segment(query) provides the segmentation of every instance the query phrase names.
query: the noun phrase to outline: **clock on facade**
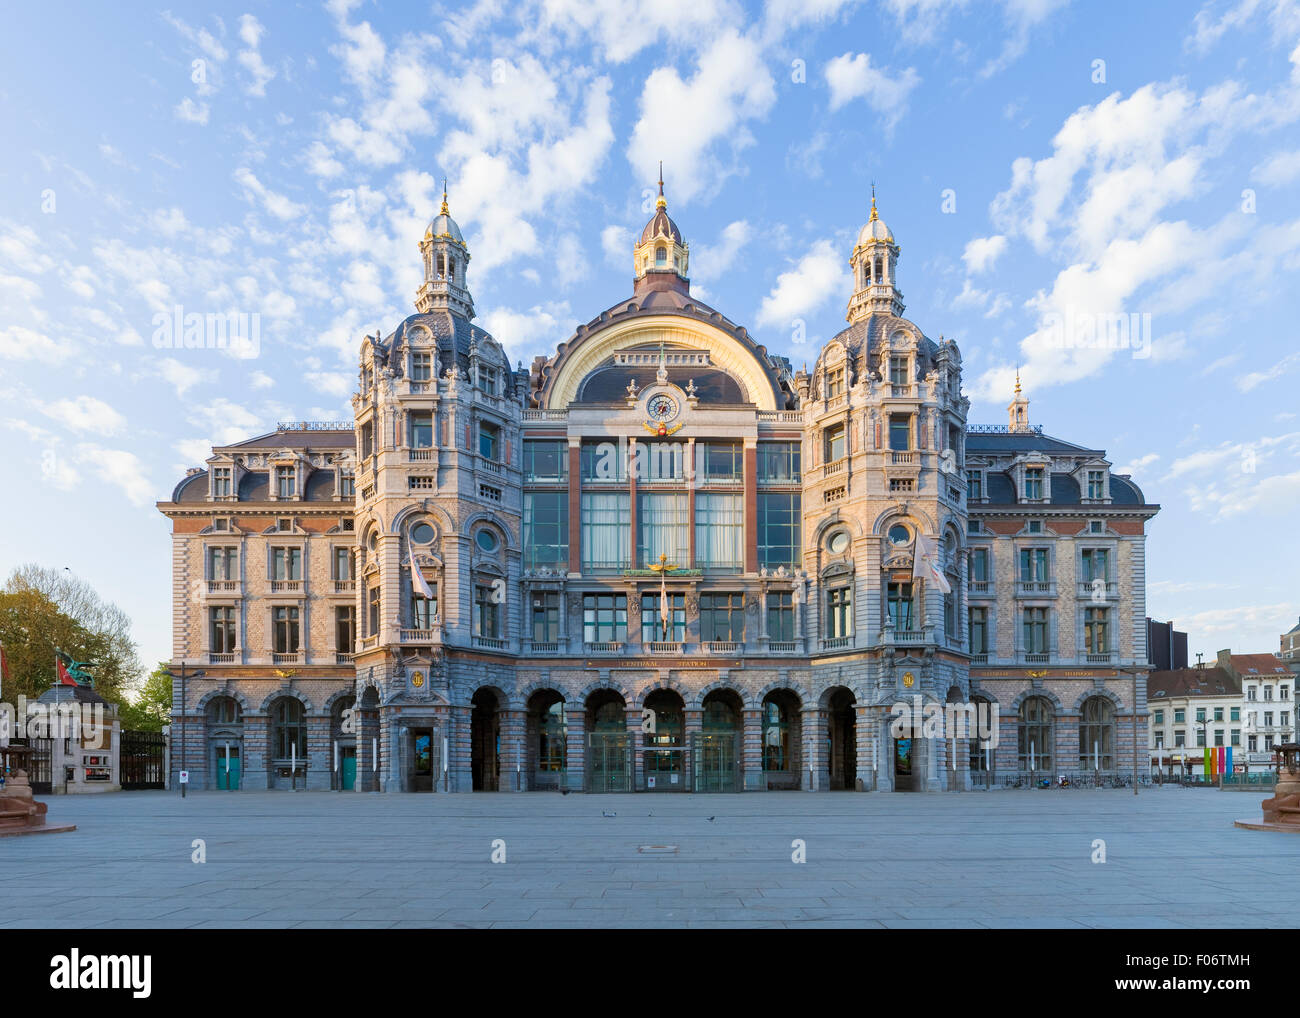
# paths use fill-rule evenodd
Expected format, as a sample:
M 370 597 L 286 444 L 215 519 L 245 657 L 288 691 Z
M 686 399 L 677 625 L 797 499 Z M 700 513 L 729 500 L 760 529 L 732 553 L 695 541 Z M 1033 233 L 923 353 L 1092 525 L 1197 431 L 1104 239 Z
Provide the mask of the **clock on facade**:
M 677 403 L 672 397 L 665 394 L 657 394 L 649 399 L 647 403 L 647 413 L 652 420 L 658 422 L 667 422 L 677 415 Z

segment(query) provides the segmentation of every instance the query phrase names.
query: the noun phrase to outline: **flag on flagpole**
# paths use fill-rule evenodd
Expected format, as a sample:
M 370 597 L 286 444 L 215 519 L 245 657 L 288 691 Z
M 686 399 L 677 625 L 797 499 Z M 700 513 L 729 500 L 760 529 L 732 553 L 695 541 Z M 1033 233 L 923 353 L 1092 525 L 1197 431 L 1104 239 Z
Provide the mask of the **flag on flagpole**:
M 414 593 L 426 600 L 432 600 L 434 596 L 433 592 L 418 566 L 414 557 L 414 550 L 412 547 L 409 551 L 409 562 L 412 580 L 412 588 Z
M 937 552 L 934 540 L 919 533 L 916 537 L 913 572 L 913 580 L 923 578 L 931 582 L 943 593 L 951 593 L 952 588 L 939 566 L 937 559 Z
M 62 659 L 56 655 L 56 674 L 60 683 L 66 685 L 76 686 L 79 684 L 71 676 L 64 665 Z

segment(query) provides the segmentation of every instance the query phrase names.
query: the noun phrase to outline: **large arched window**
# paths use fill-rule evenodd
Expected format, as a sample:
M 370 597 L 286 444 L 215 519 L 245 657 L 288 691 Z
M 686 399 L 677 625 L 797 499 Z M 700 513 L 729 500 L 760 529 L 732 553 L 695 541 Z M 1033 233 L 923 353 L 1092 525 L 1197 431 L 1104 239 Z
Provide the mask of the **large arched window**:
M 783 699 L 770 694 L 763 702 L 762 711 L 762 766 L 764 771 L 786 771 L 792 769 L 790 746 L 791 709 Z
M 976 709 L 975 714 L 970 720 L 971 732 L 968 740 L 969 752 L 969 768 L 972 774 L 992 773 L 994 763 L 992 747 L 987 744 L 989 740 L 978 739 L 978 720 L 981 715 L 990 718 L 990 729 L 993 705 L 986 699 L 979 697 L 972 697 L 972 704 Z
M 231 697 L 216 697 L 207 707 L 207 721 L 212 724 L 236 724 L 242 722 L 242 713 L 238 702 Z
M 1019 716 L 1019 766 L 1021 770 L 1053 770 L 1053 732 L 1054 710 L 1050 702 L 1042 697 L 1029 697 L 1021 704 Z
M 305 718 L 302 704 L 298 700 L 286 697 L 276 701 L 271 711 L 272 727 L 272 742 L 276 759 L 290 759 L 296 746 L 296 755 L 300 760 L 305 759 L 307 746 Z
M 1082 708 L 1079 729 L 1080 768 L 1086 770 L 1111 770 L 1114 766 L 1114 708 L 1111 702 L 1104 697 L 1094 696 L 1085 701 Z

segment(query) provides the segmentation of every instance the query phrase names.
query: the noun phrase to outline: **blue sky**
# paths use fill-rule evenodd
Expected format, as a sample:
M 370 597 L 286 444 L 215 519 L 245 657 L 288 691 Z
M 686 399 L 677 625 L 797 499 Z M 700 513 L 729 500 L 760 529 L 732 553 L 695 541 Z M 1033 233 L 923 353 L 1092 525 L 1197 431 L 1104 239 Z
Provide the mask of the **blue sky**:
M 146 661 L 170 655 L 170 546 L 167 523 L 152 507 L 212 445 L 268 431 L 281 419 L 347 419 L 360 337 L 410 314 L 418 277 L 417 240 L 436 209 L 443 174 L 473 257 L 468 272 L 480 322 L 525 364 L 631 291 L 630 242 L 651 209 L 647 196 L 663 158 L 670 211 L 692 244 L 692 289 L 798 367 L 844 324 L 848 256 L 876 181 L 880 211 L 903 249 L 898 272 L 910 319 L 961 344 L 972 422 L 1005 423 L 1013 369 L 1020 363 L 1033 421 L 1063 439 L 1102 449 L 1163 508 L 1148 531 L 1149 613 L 1189 629 L 1192 650 L 1272 651 L 1300 613 L 1300 544 L 1288 533 L 1300 492 L 1297 312 L 1300 257 L 1300 3 L 1290 0 L 1104 4 L 1065 0 L 886 0 L 880 3 L 573 0 L 448 6 L 344 1 L 325 4 L 22 5 L 8 11 L 0 54 L 0 423 L 6 496 L 0 504 L 0 572 L 27 560 L 71 569 L 131 613 Z M 154 346 L 154 313 L 180 305 L 187 311 L 259 314 L 262 340 L 256 357 Z M 1063 346 L 1052 326 L 1101 314 L 1151 315 L 1138 347 Z

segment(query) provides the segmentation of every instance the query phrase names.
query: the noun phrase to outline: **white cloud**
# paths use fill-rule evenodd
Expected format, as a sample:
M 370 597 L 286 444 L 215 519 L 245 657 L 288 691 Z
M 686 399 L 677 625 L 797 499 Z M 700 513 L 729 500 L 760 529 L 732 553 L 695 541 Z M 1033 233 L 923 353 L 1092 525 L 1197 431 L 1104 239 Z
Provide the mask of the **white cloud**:
M 715 245 L 697 247 L 691 251 L 689 269 L 692 280 L 706 281 L 719 278 L 729 271 L 736 258 L 753 237 L 753 230 L 747 220 L 738 220 L 726 225 Z
M 872 67 L 869 53 L 852 54 L 847 52 L 827 63 L 825 75 L 830 91 L 830 109 L 834 111 L 856 99 L 863 99 L 871 109 L 881 116 L 888 134 L 906 112 L 908 96 L 921 80 L 913 68 L 908 68 L 896 76 L 891 76 L 887 70 Z
M 527 366 L 537 354 L 552 355 L 557 345 L 567 339 L 578 325 L 567 301 L 534 306 L 525 312 L 503 307 L 495 308 L 484 316 L 483 326 L 506 350 L 508 359 L 512 362 L 522 361 Z
M 275 383 L 273 378 L 265 372 L 261 371 L 254 371 L 249 377 L 249 383 L 252 388 L 257 389 L 269 388 L 273 387 Z
M 352 376 L 341 372 L 331 372 L 315 371 L 305 373 L 303 377 L 311 386 L 319 391 L 333 396 L 342 397 L 348 395 L 352 384 Z
M 268 429 L 264 425 L 264 419 L 243 406 L 224 398 L 219 398 L 210 403 L 188 408 L 187 419 L 190 423 L 207 431 L 212 437 L 213 445 L 229 445 L 254 436 Z
M 178 398 L 182 398 L 189 389 L 204 380 L 206 373 L 199 370 L 189 365 L 184 364 L 175 358 L 169 357 L 163 359 L 159 366 L 159 375 L 174 387 Z
M 694 44 L 700 40 L 713 38 L 727 27 L 736 25 L 741 19 L 737 5 L 727 0 L 660 0 L 649 4 L 631 0 L 543 0 L 541 33 L 561 33 L 571 42 L 578 42 L 581 34 L 590 36 L 598 53 L 610 61 L 620 64 L 665 37 L 677 43 Z M 817 4 L 824 5 L 835 0 L 816 0 Z M 781 0 L 785 4 L 792 4 L 792 0 Z
M 24 361 L 33 360 L 51 364 L 61 364 L 70 358 L 73 352 L 72 347 L 65 343 L 60 343 L 41 333 L 22 326 L 14 325 L 0 328 L 0 359 L 17 360 Z
M 625 227 L 617 225 L 608 225 L 601 231 L 601 242 L 606 261 L 610 266 L 631 271 L 632 267 L 632 252 L 634 244 L 634 233 Z
M 1145 467 L 1156 462 L 1160 459 L 1160 454 L 1156 453 L 1149 453 L 1138 457 L 1126 464 L 1122 466 L 1115 467 L 1113 472 L 1117 474 L 1126 474 L 1133 475 L 1140 474 Z
M 1291 183 L 1300 178 L 1300 150 L 1278 152 L 1265 161 L 1255 166 L 1251 171 L 1251 177 L 1268 186 L 1281 187 Z
M 749 120 L 764 118 L 776 100 L 775 83 L 757 42 L 730 30 L 716 37 L 708 49 L 700 54 L 694 76 L 684 81 L 674 67 L 659 66 L 647 77 L 639 101 L 639 116 L 626 152 L 635 177 L 646 179 L 663 159 L 669 200 L 687 202 L 698 194 L 713 192 L 725 177 L 743 170 L 738 154 L 754 142 L 746 125 Z M 718 150 L 723 142 L 730 150 L 726 156 Z
M 88 469 L 102 479 L 119 488 L 135 506 L 147 505 L 154 500 L 155 487 L 148 477 L 144 465 L 133 453 L 91 445 L 79 448 L 78 461 L 84 469 Z
M 289 220 L 303 215 L 306 211 L 305 207 L 293 202 L 285 196 L 269 189 L 246 167 L 239 167 L 234 174 L 234 180 L 244 188 L 247 197 L 260 199 L 263 205 L 272 216 L 281 220 Z
M 174 206 L 165 210 L 161 209 L 153 213 L 150 220 L 153 229 L 166 236 L 173 237 L 188 229 L 189 224 L 182 210 Z
M 203 125 L 209 123 L 210 109 L 207 103 L 196 102 L 190 97 L 185 97 L 174 109 L 175 116 L 182 121 Z
M 105 435 L 113 435 L 123 430 L 127 421 L 117 410 L 97 398 L 85 396 L 57 400 L 39 407 L 42 413 L 72 430 L 82 432 L 93 432 Z
M 1007 238 L 1001 234 L 987 237 L 975 238 L 967 243 L 962 256 L 967 272 L 974 275 L 982 273 L 992 268 L 1007 246 Z
M 758 325 L 783 327 L 817 310 L 828 301 L 838 296 L 846 300 L 852 288 L 852 280 L 845 266 L 843 256 L 829 239 L 823 239 L 815 242 L 794 268 L 779 275 L 775 285 L 767 297 L 763 299 L 756 317 Z
M 212 454 L 211 445 L 205 438 L 181 440 L 175 443 L 174 448 L 180 453 L 186 465 L 190 466 L 204 464 Z
M 1244 393 L 1250 391 L 1265 382 L 1285 375 L 1300 365 L 1300 352 L 1287 355 L 1263 371 L 1248 373 L 1237 378 L 1235 383 L 1238 390 Z
M 239 51 L 236 58 L 248 73 L 250 80 L 246 88 L 247 94 L 260 97 L 265 96 L 265 85 L 275 77 L 275 72 L 266 66 L 259 51 L 260 41 L 265 29 L 252 14 L 245 14 L 240 17 L 239 35 L 247 48 Z

